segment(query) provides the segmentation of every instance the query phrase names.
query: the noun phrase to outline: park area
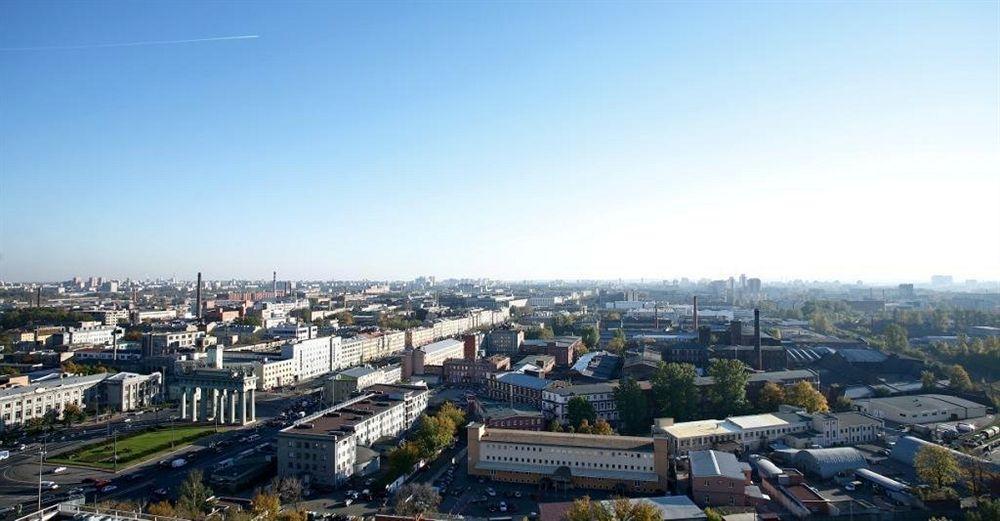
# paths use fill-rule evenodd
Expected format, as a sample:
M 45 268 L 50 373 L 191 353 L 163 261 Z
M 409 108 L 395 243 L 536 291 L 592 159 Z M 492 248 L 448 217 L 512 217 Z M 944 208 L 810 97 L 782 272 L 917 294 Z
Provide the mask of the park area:
M 215 432 L 214 427 L 198 426 L 187 426 L 183 427 L 161 427 L 126 436 L 120 436 L 117 440 L 109 439 L 82 447 L 47 459 L 51 463 L 85 466 L 106 469 L 115 469 L 115 454 L 117 450 L 117 462 L 120 467 L 149 459 L 161 453 L 179 448 L 195 440 Z

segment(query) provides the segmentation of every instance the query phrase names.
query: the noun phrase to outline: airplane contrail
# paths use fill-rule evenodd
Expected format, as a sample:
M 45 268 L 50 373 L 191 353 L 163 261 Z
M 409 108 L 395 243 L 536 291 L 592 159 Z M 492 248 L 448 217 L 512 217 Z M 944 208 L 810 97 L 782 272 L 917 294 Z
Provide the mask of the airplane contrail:
M 45 46 L 29 47 L 7 48 L 0 48 L 0 52 L 5 51 L 30 51 L 92 49 L 122 47 L 147 46 L 178 44 L 237 40 L 258 39 L 260 35 L 239 35 L 237 36 L 229 36 L 189 39 L 128 42 L 97 44 L 71 45 L 65 46 Z

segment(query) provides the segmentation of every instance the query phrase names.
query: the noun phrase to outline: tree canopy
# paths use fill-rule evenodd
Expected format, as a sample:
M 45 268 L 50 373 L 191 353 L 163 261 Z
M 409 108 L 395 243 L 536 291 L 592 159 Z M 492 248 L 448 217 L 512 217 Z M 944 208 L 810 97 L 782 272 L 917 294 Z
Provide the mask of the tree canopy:
M 745 366 L 741 361 L 733 359 L 716 359 L 711 362 L 708 372 L 714 380 L 709 396 L 711 405 L 719 417 L 726 417 L 744 412 L 747 407 L 746 389 L 749 378 Z
M 687 421 L 694 418 L 697 410 L 698 400 L 698 394 L 695 384 L 696 372 L 694 366 L 690 364 L 674 363 L 665 364 L 661 362 L 651 380 L 653 400 L 658 413 L 662 417 L 669 417 L 677 421 Z
M 621 383 L 615 391 L 615 399 L 621 425 L 621 429 L 624 433 L 631 434 L 648 433 L 650 428 L 648 416 L 647 400 L 638 383 L 634 378 L 628 378 Z
M 917 452 L 914 459 L 914 465 L 917 474 L 920 479 L 934 488 L 939 490 L 949 486 L 957 480 L 959 473 L 959 468 L 957 460 L 949 450 L 939 445 L 929 444 L 920 448 Z
M 583 397 L 579 396 L 575 396 L 568 401 L 567 406 L 567 419 L 571 426 L 579 426 L 583 420 L 592 423 L 596 421 L 596 412 L 590 401 Z
M 829 409 L 825 396 L 820 392 L 808 381 L 800 381 L 785 389 L 785 403 L 804 408 L 808 412 L 827 412 Z

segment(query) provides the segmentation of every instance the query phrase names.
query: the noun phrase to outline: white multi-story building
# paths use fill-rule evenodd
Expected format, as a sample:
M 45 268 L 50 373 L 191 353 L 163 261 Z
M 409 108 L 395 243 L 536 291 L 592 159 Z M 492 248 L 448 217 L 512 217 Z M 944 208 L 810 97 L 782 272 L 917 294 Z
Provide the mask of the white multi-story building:
M 356 336 L 351 338 L 342 339 L 340 347 L 336 352 L 336 356 L 334 364 L 334 370 L 340 370 L 360 365 L 362 362 L 362 353 L 364 341 L 363 337 Z
M 408 348 L 416 348 L 430 343 L 435 340 L 435 331 L 433 327 L 421 326 L 419 327 L 410 328 L 405 331 L 406 338 L 405 345 Z
M 391 356 L 405 349 L 405 332 L 401 331 L 388 331 L 374 334 L 363 334 L 358 336 L 362 338 L 361 363 L 366 363 L 383 359 Z
M 93 309 L 86 312 L 93 316 L 96 320 L 100 320 L 104 325 L 111 326 L 117 326 L 119 322 L 127 322 L 129 319 L 129 311 L 126 309 Z
M 779 439 L 790 446 L 804 447 L 816 444 L 824 446 L 852 443 L 862 443 L 874 441 L 882 431 L 882 421 L 853 412 L 839 413 L 809 413 L 791 406 L 782 406 L 780 412 L 731 417 L 721 420 L 703 420 L 679 423 L 665 427 L 653 427 L 667 437 L 672 455 L 684 455 L 691 451 L 734 448 L 755 450 Z
M 567 422 L 568 404 L 574 397 L 581 397 L 587 400 L 593 407 L 598 418 L 613 424 L 617 422 L 619 418 L 617 404 L 613 395 L 618 383 L 596 383 L 561 386 L 550 386 L 542 391 L 542 410 L 548 420 L 554 419 L 561 423 Z
M 280 358 L 276 359 L 266 359 L 253 363 L 254 368 L 254 372 L 257 376 L 257 390 L 269 390 L 289 385 L 295 383 L 298 378 L 297 368 L 299 367 L 299 362 L 293 358 Z
M 394 364 L 383 367 L 374 367 L 369 365 L 354 367 L 340 372 L 326 380 L 324 384 L 324 401 L 328 404 L 346 400 L 352 393 L 363 390 L 377 384 L 394 384 L 399 382 L 403 376 L 400 364 Z
M 150 321 L 162 321 L 175 319 L 178 315 L 176 310 L 137 310 L 131 312 L 131 322 L 134 324 Z
M 382 437 L 397 437 L 412 426 L 421 413 L 426 409 L 429 392 L 424 388 L 414 386 L 378 384 L 368 388 L 368 392 L 361 396 L 302 419 L 279 432 L 277 438 L 278 475 L 297 477 L 309 483 L 338 486 L 357 472 L 357 446 L 370 445 Z
M 303 340 L 311 339 L 317 337 L 318 327 L 310 324 L 290 322 L 286 322 L 270 328 L 269 333 L 274 336 L 282 339 Z
M 294 360 L 297 379 L 301 381 L 331 372 L 334 368 L 334 362 L 337 358 L 337 353 L 340 348 L 341 338 L 328 336 L 298 341 L 293 341 L 282 346 L 282 357 Z
M 113 343 L 115 335 L 121 334 L 121 330 L 115 326 L 99 325 L 86 325 L 82 327 L 70 328 L 66 332 L 60 333 L 62 344 L 67 345 L 93 344 L 98 345 L 109 345 Z
M 87 401 L 96 395 L 96 387 L 109 375 L 103 373 L 94 375 L 59 378 L 28 385 L 0 390 L 0 428 L 5 429 L 24 424 L 28 419 L 41 418 L 53 411 L 57 417 L 61 417 L 63 409 L 71 403 L 84 410 Z

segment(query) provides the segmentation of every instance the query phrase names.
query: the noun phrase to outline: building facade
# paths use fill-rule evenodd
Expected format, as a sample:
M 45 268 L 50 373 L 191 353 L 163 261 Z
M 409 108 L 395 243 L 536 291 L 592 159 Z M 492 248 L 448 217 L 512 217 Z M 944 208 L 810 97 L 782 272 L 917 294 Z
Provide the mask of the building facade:
M 538 484 L 545 488 L 561 489 L 572 488 L 611 490 L 621 493 L 653 493 L 667 490 L 668 460 L 667 447 L 664 441 L 648 437 L 605 436 L 491 428 L 479 423 L 472 423 L 467 427 L 468 447 L 467 465 L 469 476 L 483 476 L 498 481 Z

